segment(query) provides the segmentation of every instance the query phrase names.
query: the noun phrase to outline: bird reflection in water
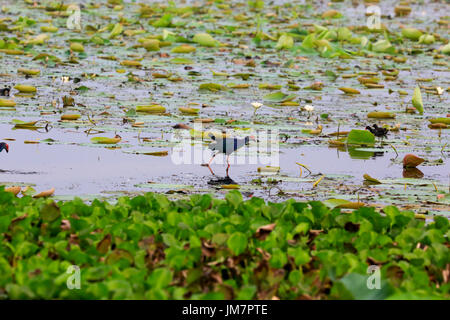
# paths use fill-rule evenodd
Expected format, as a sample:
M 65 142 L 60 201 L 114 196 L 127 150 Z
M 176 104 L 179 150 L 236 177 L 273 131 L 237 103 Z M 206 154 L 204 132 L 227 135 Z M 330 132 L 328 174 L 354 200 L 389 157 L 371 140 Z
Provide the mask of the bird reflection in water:
M 213 175 L 213 178 L 208 181 L 208 184 L 211 185 L 215 186 L 228 185 L 233 185 L 237 184 L 234 180 L 229 177 L 228 175 L 224 177 L 219 177 L 215 175 Z
M 424 177 L 424 173 L 420 170 L 417 168 L 404 168 L 403 171 L 403 177 L 406 178 L 413 178 L 420 179 Z

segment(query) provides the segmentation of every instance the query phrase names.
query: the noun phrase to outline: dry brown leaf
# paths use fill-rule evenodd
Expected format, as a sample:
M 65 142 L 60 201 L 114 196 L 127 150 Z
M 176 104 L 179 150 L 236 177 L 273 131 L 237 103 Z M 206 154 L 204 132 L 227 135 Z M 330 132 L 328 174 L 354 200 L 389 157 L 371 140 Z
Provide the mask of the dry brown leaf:
M 55 188 L 51 188 L 51 189 L 43 191 L 42 192 L 37 194 L 32 197 L 34 198 L 39 198 L 52 196 L 55 191 Z
M 96 247 L 97 251 L 101 253 L 102 254 L 106 254 L 109 250 L 111 246 L 112 238 L 110 234 L 106 234 L 103 239 L 100 241 L 99 242 Z
M 175 129 L 183 129 L 190 130 L 193 128 L 185 124 L 181 123 L 178 123 L 180 124 L 176 124 L 176 125 L 172 127 Z
M 61 229 L 65 231 L 70 230 L 71 226 L 70 221 L 68 220 L 63 219 L 61 222 Z
M 425 161 L 424 159 L 416 156 L 412 154 L 406 154 L 403 160 L 403 167 L 406 168 L 414 168 L 416 167 Z
M 256 238 L 261 239 L 259 240 L 264 240 L 266 236 L 272 232 L 276 225 L 276 223 L 272 223 L 272 224 L 265 225 L 260 227 L 256 230 L 256 235 L 255 233 Z
M 10 187 L 3 189 L 7 192 L 10 192 L 14 194 L 16 197 L 17 195 L 21 190 L 21 187 L 19 186 L 12 186 L 14 187 Z

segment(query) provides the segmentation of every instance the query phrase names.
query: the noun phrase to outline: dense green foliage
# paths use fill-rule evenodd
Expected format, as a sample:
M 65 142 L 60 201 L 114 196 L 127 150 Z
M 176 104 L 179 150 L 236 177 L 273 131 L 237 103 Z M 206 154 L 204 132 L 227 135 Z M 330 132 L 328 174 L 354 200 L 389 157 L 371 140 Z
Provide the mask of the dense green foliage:
M 79 199 L 56 203 L 50 199 L 34 199 L 28 196 L 19 198 L 0 189 L 0 297 L 8 299 L 58 298 L 169 299 L 273 299 L 320 298 L 324 299 L 449 298 L 448 272 L 449 268 L 449 223 L 447 218 L 436 216 L 428 222 L 416 218 L 412 211 L 400 211 L 394 206 L 385 207 L 382 214 L 371 208 L 361 208 L 350 213 L 343 213 L 337 208 L 332 210 L 318 201 L 298 202 L 291 200 L 281 203 L 267 203 L 258 197 L 244 202 L 238 191 L 230 191 L 224 200 L 213 198 L 209 195 L 193 195 L 187 200 L 170 201 L 164 195 L 150 193 L 132 198 L 120 197 L 115 205 L 95 200 L 89 205 Z M 369 290 L 366 285 L 368 265 L 381 265 L 381 290 Z M 66 281 L 70 275 L 66 271 L 71 264 L 81 267 L 81 289 L 68 290 Z

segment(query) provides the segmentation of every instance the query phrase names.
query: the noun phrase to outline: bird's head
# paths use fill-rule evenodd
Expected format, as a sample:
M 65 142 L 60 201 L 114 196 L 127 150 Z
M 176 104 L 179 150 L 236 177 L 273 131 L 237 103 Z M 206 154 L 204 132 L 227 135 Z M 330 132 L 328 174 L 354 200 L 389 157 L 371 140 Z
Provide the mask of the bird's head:
M 247 146 L 250 142 L 251 141 L 255 142 L 256 141 L 257 141 L 255 137 L 255 136 L 252 135 L 250 136 L 245 137 L 245 143 Z
M 6 143 L 2 143 L 4 142 L 0 143 L 0 153 L 3 149 L 6 150 L 7 154 L 9 151 L 9 145 Z

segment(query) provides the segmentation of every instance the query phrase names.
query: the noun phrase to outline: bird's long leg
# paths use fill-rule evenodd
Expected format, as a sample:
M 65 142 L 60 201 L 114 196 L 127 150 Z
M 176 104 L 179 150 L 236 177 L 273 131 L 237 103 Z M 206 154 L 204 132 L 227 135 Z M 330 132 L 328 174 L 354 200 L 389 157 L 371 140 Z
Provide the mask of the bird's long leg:
M 217 154 L 216 152 L 214 155 L 213 153 L 213 155 L 207 165 L 207 166 L 210 171 L 212 175 L 215 175 L 210 166 L 210 165 L 214 158 Z
M 213 155 L 208 163 L 208 168 L 217 154 L 216 152 L 214 155 L 213 153 Z
M 230 155 L 227 155 L 226 159 L 227 163 L 227 166 L 226 173 L 228 177 L 228 172 L 230 167 L 229 158 Z

